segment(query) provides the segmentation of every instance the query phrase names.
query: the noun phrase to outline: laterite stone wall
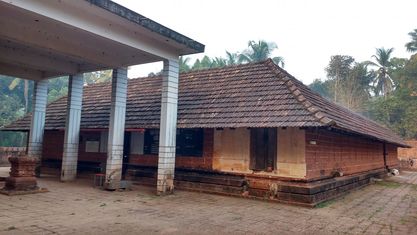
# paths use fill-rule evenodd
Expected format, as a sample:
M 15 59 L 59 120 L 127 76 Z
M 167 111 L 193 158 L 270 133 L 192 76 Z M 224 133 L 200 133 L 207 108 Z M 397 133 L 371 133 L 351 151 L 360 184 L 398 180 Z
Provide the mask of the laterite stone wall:
M 306 131 L 306 151 L 307 173 L 307 179 L 314 179 L 327 177 L 331 176 L 337 170 L 343 172 L 344 176 L 377 169 L 384 169 L 383 148 L 383 143 L 358 136 L 341 134 L 331 131 L 319 129 Z M 397 147 L 387 143 L 387 165 L 391 167 L 397 167 L 399 163 L 397 157 Z

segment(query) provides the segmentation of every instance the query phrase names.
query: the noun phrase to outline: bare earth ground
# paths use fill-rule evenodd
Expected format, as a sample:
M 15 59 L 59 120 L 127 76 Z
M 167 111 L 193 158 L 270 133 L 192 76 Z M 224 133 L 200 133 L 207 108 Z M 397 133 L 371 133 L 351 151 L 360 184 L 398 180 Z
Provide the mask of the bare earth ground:
M 79 180 L 73 183 L 61 183 L 55 178 L 41 178 L 39 182 L 40 186 L 49 188 L 50 192 L 46 193 L 11 197 L 0 195 L 0 234 L 340 234 L 417 234 L 417 172 L 402 172 L 401 176 L 393 177 L 353 192 L 341 198 L 320 205 L 321 208 L 311 209 L 275 203 L 230 197 L 181 191 L 176 191 L 174 195 L 159 197 L 152 193 L 153 188 L 135 186 L 132 191 L 118 192 L 108 192 L 92 187 L 92 180 Z M 3 169 L 3 175 L 8 171 Z

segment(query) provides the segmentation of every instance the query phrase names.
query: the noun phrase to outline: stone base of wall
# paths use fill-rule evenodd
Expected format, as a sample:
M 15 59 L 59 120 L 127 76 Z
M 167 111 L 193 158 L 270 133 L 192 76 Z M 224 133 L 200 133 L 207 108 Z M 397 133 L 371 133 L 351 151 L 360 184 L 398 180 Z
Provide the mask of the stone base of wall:
M 291 182 L 274 180 L 266 177 L 264 178 L 258 176 L 254 177 L 250 175 L 235 175 L 231 173 L 214 172 L 182 169 L 176 169 L 175 176 L 175 187 L 179 189 L 202 192 L 219 194 L 272 201 L 281 202 L 309 207 L 313 207 L 320 203 L 345 194 L 354 189 L 362 187 L 370 183 L 370 179 L 373 177 L 377 178 L 382 177 L 385 173 L 385 169 L 370 171 L 365 173 L 311 182 Z M 136 168 L 127 170 L 127 178 L 135 181 L 139 184 L 150 185 L 156 185 L 156 168 Z

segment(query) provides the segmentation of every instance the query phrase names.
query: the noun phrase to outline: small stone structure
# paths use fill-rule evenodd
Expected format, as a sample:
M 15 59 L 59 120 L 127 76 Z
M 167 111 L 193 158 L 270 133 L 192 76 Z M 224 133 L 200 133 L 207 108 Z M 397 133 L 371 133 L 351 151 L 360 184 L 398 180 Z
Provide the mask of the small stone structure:
M 407 140 L 406 143 L 412 148 L 399 148 L 398 151 L 398 157 L 400 161 L 400 165 L 402 169 L 413 170 L 417 170 L 417 140 Z
M 11 167 L 10 176 L 5 180 L 5 184 L 4 188 L 0 190 L 0 193 L 5 194 L 10 196 L 15 195 L 29 194 L 43 192 L 47 192 L 47 190 L 43 188 L 38 188 L 37 181 L 35 175 L 35 170 L 38 159 L 24 155 L 20 156 L 12 156 L 8 158 L 10 163 L 11 163 Z

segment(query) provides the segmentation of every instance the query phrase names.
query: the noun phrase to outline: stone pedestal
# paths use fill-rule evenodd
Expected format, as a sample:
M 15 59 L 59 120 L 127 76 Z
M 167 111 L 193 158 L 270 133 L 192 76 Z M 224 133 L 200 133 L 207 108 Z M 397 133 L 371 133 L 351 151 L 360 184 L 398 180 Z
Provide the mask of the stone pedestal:
M 34 157 L 22 156 L 14 156 L 9 158 L 9 162 L 11 163 L 11 167 L 10 176 L 5 180 L 5 184 L 4 188 L 0 190 L 0 193 L 8 195 L 18 195 L 36 193 L 43 192 L 47 192 L 47 190 L 43 188 L 39 188 L 37 185 L 37 181 L 35 175 L 35 169 L 37 165 L 38 160 Z

